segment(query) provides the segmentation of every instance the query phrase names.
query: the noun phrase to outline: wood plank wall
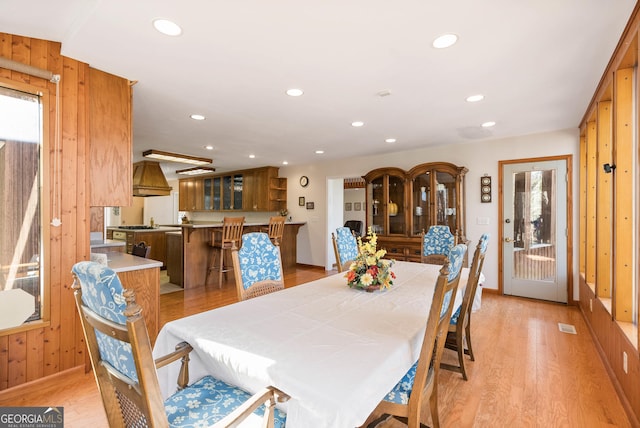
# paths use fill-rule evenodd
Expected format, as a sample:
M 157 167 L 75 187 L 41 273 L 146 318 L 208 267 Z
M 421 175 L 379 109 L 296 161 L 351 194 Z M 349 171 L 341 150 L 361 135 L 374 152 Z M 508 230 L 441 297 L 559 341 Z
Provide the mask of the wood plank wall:
M 45 285 L 49 298 L 46 310 L 50 321 L 48 325 L 11 334 L 0 335 L 0 391 L 81 365 L 85 364 L 85 351 L 83 337 L 70 287 L 72 283 L 71 268 L 76 261 L 89 258 L 89 200 L 88 151 L 89 147 L 88 128 L 88 100 L 87 81 L 89 73 L 89 65 L 60 55 L 60 43 L 0 33 L 0 56 L 50 71 L 61 76 L 60 88 L 61 130 L 59 171 L 54 170 L 53 154 L 54 148 L 56 85 L 43 79 L 0 68 L 0 80 L 25 83 L 49 92 L 48 126 L 45 130 L 44 149 L 45 163 L 44 167 L 45 195 L 43 202 Z M 61 203 L 60 208 L 62 225 L 57 227 L 50 226 L 52 184 L 56 173 L 60 173 Z

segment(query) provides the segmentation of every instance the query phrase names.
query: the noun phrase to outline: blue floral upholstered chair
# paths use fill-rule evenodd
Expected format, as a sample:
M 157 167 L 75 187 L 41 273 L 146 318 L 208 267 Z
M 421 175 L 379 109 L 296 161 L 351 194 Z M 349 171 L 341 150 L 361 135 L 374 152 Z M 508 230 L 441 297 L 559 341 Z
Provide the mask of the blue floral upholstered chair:
M 286 415 L 274 407 L 276 402 L 289 399 L 285 394 L 273 387 L 267 387 L 253 395 L 208 375 L 188 386 L 188 355 L 192 348 L 185 342 L 178 344 L 175 351 L 154 361 L 152 357 L 152 350 L 141 307 L 136 303 L 133 290 L 124 290 L 116 273 L 108 267 L 94 262 L 83 261 L 74 265 L 72 272 L 75 278 L 73 286 L 75 298 L 96 379 L 110 427 L 181 427 L 210 426 L 221 428 L 247 418 L 256 418 L 268 427 L 284 427 Z M 181 367 L 178 379 L 178 391 L 163 401 L 158 381 L 156 370 L 181 359 Z
M 357 240 L 353 233 L 349 227 L 340 227 L 336 229 L 336 234 L 332 234 L 332 239 L 338 272 L 347 271 L 350 265 L 356 258 L 358 254 L 358 245 Z
M 448 226 L 442 225 L 432 225 L 427 232 L 422 234 L 421 259 L 422 263 L 427 263 L 440 264 L 444 263 L 445 257 L 448 257 L 450 251 L 456 243 L 455 237 L 451 232 Z
M 448 330 L 447 338 L 445 344 L 445 348 L 458 352 L 458 366 L 442 363 L 440 368 L 460 372 L 464 380 L 468 380 L 464 364 L 463 354 L 469 355 L 471 361 L 475 361 L 471 343 L 471 332 L 470 323 L 473 303 L 482 270 L 489 239 L 489 235 L 485 233 L 481 236 L 475 250 L 461 306 L 452 314 Z
M 240 301 L 259 296 L 284 289 L 284 284 L 280 250 L 278 243 L 274 244 L 267 233 L 259 232 L 255 232 L 242 235 L 242 248 L 232 250 L 232 257 L 235 273 L 237 294 Z
M 404 422 L 411 428 L 421 428 L 421 417 L 422 403 L 429 401 L 432 423 L 432 427 L 439 428 L 437 397 L 437 380 L 448 327 L 460 278 L 460 274 L 467 249 L 466 244 L 459 244 L 451 249 L 449 262 L 445 262 L 436 283 L 431 306 L 427 320 L 426 328 L 418 360 L 384 398 L 373 412 L 371 417 L 376 418 L 367 427 L 374 427 L 391 416 Z

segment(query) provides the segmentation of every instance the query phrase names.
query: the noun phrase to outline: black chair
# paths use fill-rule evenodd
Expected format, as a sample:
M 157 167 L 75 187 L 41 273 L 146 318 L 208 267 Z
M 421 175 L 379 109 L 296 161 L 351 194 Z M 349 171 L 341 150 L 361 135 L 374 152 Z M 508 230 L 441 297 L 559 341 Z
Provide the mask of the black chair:
M 354 233 L 356 237 L 361 236 L 362 236 L 363 222 L 359 220 L 349 220 L 345 222 L 344 227 L 346 227 L 350 228 L 353 233 Z

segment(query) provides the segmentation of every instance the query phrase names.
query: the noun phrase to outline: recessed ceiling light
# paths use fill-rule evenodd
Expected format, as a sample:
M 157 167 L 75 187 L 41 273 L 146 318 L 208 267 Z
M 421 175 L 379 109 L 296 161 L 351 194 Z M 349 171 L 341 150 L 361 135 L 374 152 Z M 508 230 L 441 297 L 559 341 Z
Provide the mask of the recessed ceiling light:
M 165 19 L 156 19 L 152 22 L 155 29 L 163 34 L 170 36 L 177 36 L 182 33 L 182 29 L 175 23 L 169 20 Z
M 207 145 L 203 147 L 208 150 L 212 150 L 215 148 L 211 145 Z
M 487 121 L 489 122 L 483 122 L 481 126 L 485 128 L 487 128 L 492 127 L 496 125 L 496 122 L 492 121 Z
M 196 120 L 200 121 L 205 120 L 205 116 L 198 114 L 191 114 L 190 117 L 191 118 L 195 120 Z
M 286 94 L 293 97 L 297 97 L 303 95 L 304 92 L 300 89 L 296 88 L 291 88 L 293 89 L 288 89 L 286 92 Z
M 249 158 L 254 159 L 255 157 L 255 155 L 254 154 L 250 154 L 249 157 Z
M 480 94 L 475 94 L 477 95 L 472 95 L 467 97 L 466 100 L 468 102 L 476 102 L 480 101 L 484 99 L 484 95 Z
M 324 150 L 317 150 L 316 149 L 315 154 L 324 154 Z
M 447 48 L 451 46 L 457 42 L 458 38 L 458 36 L 454 34 L 445 34 L 438 37 L 434 40 L 432 44 L 434 48 L 442 49 L 443 48 Z
M 389 143 L 395 143 L 397 140 L 394 138 L 388 138 L 384 140 L 386 141 L 384 142 Z
M 355 121 L 350 124 L 354 127 L 362 127 L 364 124 L 364 122 L 360 121 Z
M 288 161 L 283 161 L 282 164 L 284 165 L 288 165 Z

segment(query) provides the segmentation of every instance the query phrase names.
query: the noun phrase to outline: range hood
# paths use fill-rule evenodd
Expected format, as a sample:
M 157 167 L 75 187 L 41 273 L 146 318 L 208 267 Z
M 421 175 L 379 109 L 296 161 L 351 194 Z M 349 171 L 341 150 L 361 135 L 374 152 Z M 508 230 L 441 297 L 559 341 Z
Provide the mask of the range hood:
M 142 161 L 133 164 L 133 196 L 141 196 L 145 197 L 156 196 L 169 196 L 172 189 L 169 185 L 161 169 L 159 162 L 151 161 Z

